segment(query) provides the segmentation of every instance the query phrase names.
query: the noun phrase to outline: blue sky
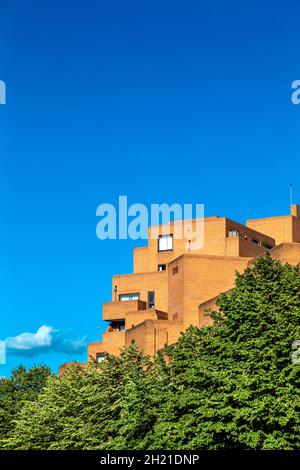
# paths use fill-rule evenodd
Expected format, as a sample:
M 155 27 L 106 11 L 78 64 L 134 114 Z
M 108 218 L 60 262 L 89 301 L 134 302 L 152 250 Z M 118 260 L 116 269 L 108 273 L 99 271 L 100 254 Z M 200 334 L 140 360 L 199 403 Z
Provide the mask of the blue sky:
M 101 303 L 111 299 L 111 275 L 131 272 L 133 240 L 101 241 L 96 238 L 96 207 L 103 202 L 116 203 L 119 195 L 127 195 L 130 203 L 204 203 L 206 215 L 225 215 L 242 222 L 249 218 L 285 214 L 289 209 L 289 183 L 293 183 L 296 202 L 300 202 L 299 172 L 300 166 L 299 130 L 300 122 L 300 107 L 291 103 L 291 82 L 300 78 L 300 3 L 296 0 L 207 1 L 201 0 L 170 1 L 96 0 L 75 1 L 0 0 L 0 78 L 7 84 L 7 105 L 0 105 L 0 207 L 1 213 L 0 246 L 0 339 L 12 338 L 6 366 L 0 364 L 0 375 L 5 375 L 20 362 L 29 365 L 44 362 L 56 370 L 59 364 L 68 360 L 86 360 L 85 341 L 99 340 L 106 325 L 101 320 Z M 35 343 L 34 351 L 22 356 L 14 347 L 19 340 Z

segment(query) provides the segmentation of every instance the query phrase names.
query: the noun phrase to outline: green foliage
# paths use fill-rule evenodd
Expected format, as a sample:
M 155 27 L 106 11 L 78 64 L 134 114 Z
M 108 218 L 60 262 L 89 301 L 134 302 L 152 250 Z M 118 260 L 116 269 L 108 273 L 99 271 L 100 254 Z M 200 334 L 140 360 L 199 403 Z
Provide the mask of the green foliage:
M 147 372 L 154 364 L 140 353 L 134 346 L 125 350 L 120 357 L 108 356 L 106 360 L 98 364 L 89 364 L 85 366 L 73 363 L 60 378 L 54 376 L 49 379 L 47 386 L 39 396 L 38 404 L 29 402 L 23 407 L 11 437 L 6 443 L 7 448 L 16 449 L 102 449 L 127 447 L 132 440 L 137 439 L 139 435 L 135 429 L 140 430 L 141 424 L 145 419 L 144 414 L 140 407 L 140 393 L 143 388 L 146 396 Z M 135 411 L 135 415 L 130 414 L 130 403 Z M 129 413 L 133 421 L 128 422 Z
M 300 337 L 300 276 L 299 267 L 285 266 L 267 256 L 257 260 L 253 268 L 237 275 L 236 287 L 227 294 L 221 296 L 218 302 L 220 311 L 213 313 L 214 323 L 211 327 L 200 329 L 191 327 L 169 351 L 170 360 L 170 392 L 161 411 L 154 435 L 153 447 L 173 449 L 300 449 L 300 396 L 300 366 L 291 362 L 291 344 Z
M 14 411 L 13 402 L 2 400 L 1 413 L 15 415 L 14 427 L 4 425 L 6 436 L 3 447 L 13 449 L 254 449 L 300 449 L 300 365 L 291 363 L 292 342 L 300 339 L 300 268 L 281 264 L 267 255 L 255 261 L 253 267 L 242 274 L 237 274 L 236 287 L 218 299 L 219 311 L 209 313 L 213 320 L 213 325 L 200 329 L 191 326 L 173 346 L 167 348 L 152 361 L 133 346 L 123 351 L 120 357 L 109 356 L 99 364 L 90 364 L 84 367 L 74 364 L 60 378 L 53 376 L 48 379 L 47 385 L 38 396 L 33 392 L 19 400 L 18 411 Z
M 0 447 L 4 446 L 5 441 L 12 431 L 16 419 L 17 421 L 21 408 L 28 402 L 35 402 L 38 396 L 46 385 L 47 378 L 50 376 L 51 372 L 49 368 L 43 365 L 39 366 L 35 366 L 30 369 L 27 369 L 21 365 L 17 368 L 12 370 L 11 377 L 9 378 L 4 378 L 0 380 Z

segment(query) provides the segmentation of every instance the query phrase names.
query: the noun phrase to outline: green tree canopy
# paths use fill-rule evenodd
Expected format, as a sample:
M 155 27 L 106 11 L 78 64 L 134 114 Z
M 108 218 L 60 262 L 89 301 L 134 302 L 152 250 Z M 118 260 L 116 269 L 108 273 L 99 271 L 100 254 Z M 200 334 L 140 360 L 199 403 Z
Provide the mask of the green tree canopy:
M 212 319 L 212 325 L 202 328 L 190 327 L 174 345 L 166 348 L 152 361 L 133 346 L 124 350 L 119 357 L 109 356 L 99 364 L 73 365 L 59 378 L 52 375 L 41 393 L 25 400 L 21 409 L 15 416 L 14 427 L 7 433 L 3 447 L 14 449 L 197 449 L 201 450 L 222 449 L 300 449 L 300 364 L 292 360 L 292 343 L 300 339 L 300 271 L 298 266 L 282 265 L 267 255 L 256 260 L 251 268 L 236 276 L 236 286 L 218 299 L 218 311 L 208 313 Z
M 37 366 L 27 369 L 21 365 L 19 367 L 12 370 L 11 377 L 7 378 L 2 378 L 0 381 L 0 447 L 13 428 L 14 422 L 17 418 L 18 414 L 26 402 L 35 401 L 45 386 L 48 377 L 50 376 L 51 372 L 49 368 L 43 365 Z
M 292 343 L 300 338 L 300 268 L 281 264 L 267 255 L 257 260 L 252 268 L 237 276 L 235 288 L 218 299 L 219 312 L 212 312 L 213 325 L 202 329 L 190 328 L 172 348 L 168 348 L 170 383 L 155 430 L 153 446 L 171 449 L 300 449 L 300 381 L 300 366 L 291 361 Z

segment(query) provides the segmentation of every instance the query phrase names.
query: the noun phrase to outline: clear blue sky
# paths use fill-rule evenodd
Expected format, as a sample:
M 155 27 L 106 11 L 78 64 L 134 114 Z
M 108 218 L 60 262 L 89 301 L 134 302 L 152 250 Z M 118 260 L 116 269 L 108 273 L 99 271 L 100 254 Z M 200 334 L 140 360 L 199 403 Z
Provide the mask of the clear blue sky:
M 0 308 L 1 314 L 0 339 L 17 336 L 24 332 L 35 333 L 43 324 L 55 328 L 49 348 L 37 348 L 30 357 L 10 352 L 7 366 L 0 365 L 0 375 L 6 375 L 15 364 L 48 363 L 55 371 L 60 363 L 71 359 L 85 360 L 86 354 L 72 352 L 73 340 L 85 337 L 84 341 L 99 340 L 105 326 L 101 319 L 101 303 L 111 299 L 111 275 L 132 271 L 132 241 L 99 241 L 95 234 L 97 205 L 103 202 L 116 202 L 119 194 L 128 195 L 129 202 L 153 203 L 157 202 L 204 203 L 206 215 L 225 215 L 242 222 L 249 218 L 287 213 L 289 209 L 288 184 L 294 183 L 296 199 L 300 202 L 299 170 L 300 166 L 300 106 L 291 105 L 291 82 L 300 78 L 300 5 L 298 0 L 207 1 L 202 0 L 168 1 L 115 1 L 0 0 L 0 79 L 7 83 L 7 104 L 0 106 L 0 199 L 1 219 L 0 242 Z

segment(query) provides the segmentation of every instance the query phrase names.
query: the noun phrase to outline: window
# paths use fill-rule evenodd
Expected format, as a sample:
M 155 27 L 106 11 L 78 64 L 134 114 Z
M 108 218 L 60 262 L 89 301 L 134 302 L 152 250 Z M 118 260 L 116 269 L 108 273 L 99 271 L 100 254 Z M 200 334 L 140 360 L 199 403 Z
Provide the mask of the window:
M 158 251 L 168 251 L 173 250 L 173 235 L 160 235 L 158 239 Z
M 172 270 L 172 274 L 174 275 L 178 273 L 178 266 L 174 267 Z
M 155 292 L 153 291 L 148 291 L 148 308 L 154 308 L 155 304 Z
M 124 301 L 139 300 L 139 293 L 130 293 L 126 294 L 119 294 L 119 301 Z
M 265 243 L 264 246 L 267 250 L 270 250 L 274 247 Z
M 111 324 L 110 325 L 113 331 L 125 331 L 125 322 L 123 321 L 114 321 L 116 322 L 111 322 Z
M 234 229 L 229 229 L 228 233 L 228 237 L 239 237 L 239 235 L 240 235 L 238 230 Z
M 259 242 L 259 245 L 267 250 L 271 250 L 273 247 L 273 246 L 268 244 L 263 240 Z
M 158 271 L 162 271 L 166 270 L 166 264 L 158 264 Z
M 105 353 L 96 353 L 96 361 L 99 362 L 100 362 L 105 359 Z

